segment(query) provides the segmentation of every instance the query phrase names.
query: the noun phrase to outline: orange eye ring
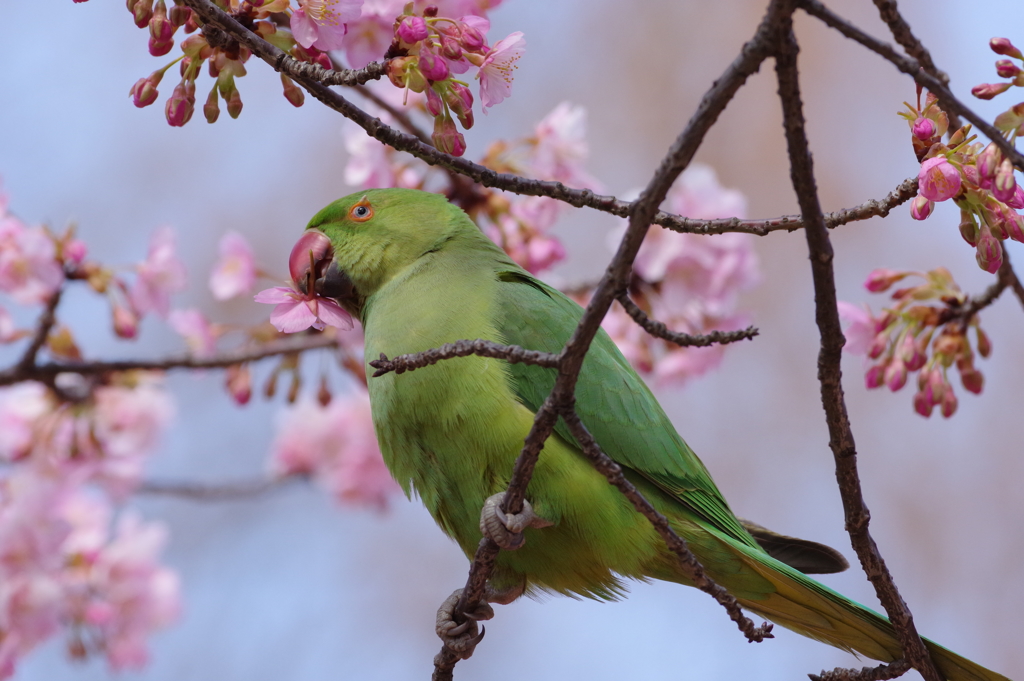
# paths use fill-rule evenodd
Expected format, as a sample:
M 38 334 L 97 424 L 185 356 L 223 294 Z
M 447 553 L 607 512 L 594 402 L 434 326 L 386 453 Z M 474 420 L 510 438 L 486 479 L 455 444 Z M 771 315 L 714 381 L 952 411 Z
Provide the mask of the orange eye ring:
M 369 201 L 364 197 L 349 210 L 349 218 L 356 222 L 366 222 L 374 216 L 373 208 Z

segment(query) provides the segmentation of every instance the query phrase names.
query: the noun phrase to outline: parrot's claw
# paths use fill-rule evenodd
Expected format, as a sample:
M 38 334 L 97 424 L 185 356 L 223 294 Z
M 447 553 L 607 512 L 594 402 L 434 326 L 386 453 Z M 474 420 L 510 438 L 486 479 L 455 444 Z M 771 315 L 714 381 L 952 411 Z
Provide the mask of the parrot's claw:
M 454 612 L 463 590 L 459 588 L 446 599 L 437 612 L 435 629 L 437 634 L 442 640 L 445 646 L 463 659 L 469 658 L 473 653 L 477 644 L 482 640 L 485 634 L 485 629 L 477 625 L 478 621 L 491 619 L 494 615 L 493 608 L 485 601 L 479 601 L 468 608 L 463 614 L 465 619 L 461 624 L 457 624 L 454 619 Z
M 528 527 L 542 528 L 551 526 L 553 523 L 535 514 L 529 502 L 524 499 L 522 511 L 517 514 L 507 514 L 500 509 L 506 492 L 501 492 L 488 498 L 485 502 L 481 512 L 480 527 L 481 533 L 486 537 L 490 538 L 504 550 L 514 550 L 520 548 L 525 542 L 523 531 Z

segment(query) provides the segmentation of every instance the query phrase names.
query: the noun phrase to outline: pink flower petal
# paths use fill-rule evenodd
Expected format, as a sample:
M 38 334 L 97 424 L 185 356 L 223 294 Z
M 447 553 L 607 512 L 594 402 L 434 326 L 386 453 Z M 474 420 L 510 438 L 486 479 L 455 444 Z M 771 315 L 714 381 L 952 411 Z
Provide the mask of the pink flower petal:
M 317 39 L 318 35 L 318 30 L 317 26 L 311 18 L 309 18 L 303 8 L 299 8 L 292 12 L 290 25 L 294 38 L 302 47 L 307 48 L 311 47 Z
M 274 287 L 258 292 L 254 297 L 255 302 L 267 304 L 279 304 L 294 301 L 298 299 L 296 292 L 287 287 Z
M 309 308 L 305 301 L 292 299 L 287 302 L 279 303 L 272 312 L 270 318 L 271 323 L 282 333 L 293 333 L 302 331 L 317 323 L 317 317 Z
M 326 324 L 333 327 L 343 329 L 348 329 L 352 328 L 353 324 L 352 316 L 343 308 L 332 300 L 325 298 L 318 298 L 318 318 Z

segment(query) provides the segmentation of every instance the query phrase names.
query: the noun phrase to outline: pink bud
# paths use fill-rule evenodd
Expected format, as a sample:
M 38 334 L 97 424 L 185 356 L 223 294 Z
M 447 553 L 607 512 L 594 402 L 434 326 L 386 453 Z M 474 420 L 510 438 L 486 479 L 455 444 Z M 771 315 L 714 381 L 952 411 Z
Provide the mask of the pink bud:
M 956 412 L 958 405 L 958 401 L 952 390 L 947 390 L 943 397 L 941 404 L 941 412 L 943 417 L 948 418 L 952 416 Z
M 87 248 L 85 243 L 77 239 L 71 239 L 63 244 L 62 249 L 62 254 L 65 261 L 79 266 L 84 260 L 87 253 Z
M 1014 166 L 1008 157 L 999 164 L 993 183 L 992 191 L 995 197 L 1001 201 L 1006 202 L 1014 197 L 1016 186 L 1016 182 L 1014 172 Z
M 916 338 L 908 333 L 901 345 L 900 351 L 900 355 L 903 360 L 906 367 L 907 371 L 916 371 L 922 368 L 926 361 L 926 357 Z
M 936 129 L 934 122 L 929 119 L 919 117 L 914 122 L 912 126 L 912 134 L 920 140 L 929 140 L 935 135 Z
M 250 401 L 252 393 L 251 373 L 247 365 L 231 365 L 226 369 L 225 378 L 225 385 L 230 395 L 238 405 L 245 405 Z
M 226 102 L 228 114 L 233 119 L 237 119 L 241 112 L 243 107 L 243 103 L 240 97 L 240 94 L 237 88 L 232 88 Z
M 420 71 L 427 80 L 436 82 L 446 80 L 449 75 L 449 71 L 446 61 L 428 50 L 421 50 L 419 57 L 418 65 Z
M 452 83 L 445 93 L 445 100 L 451 110 L 455 112 L 464 128 L 468 130 L 472 127 L 474 123 L 472 107 L 473 103 L 473 96 L 468 88 L 457 83 Z
M 147 77 L 140 79 L 132 86 L 130 93 L 133 99 L 133 103 L 136 107 L 141 108 L 148 106 L 155 102 L 159 94 L 157 87 L 163 76 L 163 71 L 157 71 Z
M 152 41 L 163 43 L 171 40 L 176 27 L 168 20 L 166 6 L 163 0 L 157 0 L 152 17 L 149 23 L 149 28 Z
M 138 319 L 134 312 L 120 304 L 114 303 L 112 309 L 113 325 L 115 333 L 118 337 L 128 339 L 133 339 L 137 336 L 138 330 Z
M 976 166 L 979 177 L 978 182 L 981 186 L 986 187 L 994 178 L 997 170 L 1002 160 L 1002 153 L 998 146 L 994 143 L 990 143 L 977 157 L 976 162 Z
M 167 101 L 165 108 L 165 114 L 168 122 L 171 126 L 180 127 L 186 124 L 190 119 L 193 113 L 194 105 L 194 98 L 192 101 L 188 96 L 188 92 L 184 83 L 179 83 L 174 89 L 172 95 Z
M 464 137 L 458 131 L 455 125 L 454 120 L 449 117 L 439 117 L 435 119 L 435 124 L 432 139 L 436 148 L 446 153 L 456 156 L 462 156 L 466 149 Z
M 133 4 L 129 3 L 129 9 L 133 12 L 135 24 L 139 28 L 143 28 L 147 26 L 153 15 L 153 0 L 138 0 Z
M 977 245 L 976 259 L 980 267 L 984 270 L 990 273 L 996 273 L 999 269 L 1002 263 L 1002 248 L 1000 243 L 992 234 L 987 224 L 982 224 L 980 228 L 980 234 Z
M 1021 71 L 1021 69 L 1015 65 L 1012 61 L 1003 59 L 996 62 L 996 68 L 998 76 L 1005 78 L 1015 78 Z
M 479 51 L 484 48 L 486 43 L 483 35 L 475 28 L 466 24 L 460 24 L 461 34 L 461 43 L 463 48 L 468 51 L 474 52 Z
M 871 389 L 881 387 L 884 383 L 884 378 L 885 368 L 884 364 L 873 365 L 866 373 L 865 378 L 866 388 Z
M 895 392 L 902 388 L 906 383 L 907 379 L 907 370 L 903 361 L 898 358 L 893 358 L 886 369 L 884 375 L 885 382 L 891 391 Z
M 1015 188 L 1014 195 L 1004 202 L 1010 207 L 1019 210 L 1024 208 L 1024 188 L 1022 188 L 1020 184 L 1017 184 Z
M 913 405 L 916 412 L 926 418 L 930 417 L 933 409 L 933 405 L 926 397 L 923 393 L 919 392 L 915 394 L 913 401 Z
M 1004 92 L 1012 86 L 1012 83 L 982 83 L 972 88 L 971 93 L 977 98 L 985 100 L 989 100 Z
M 426 108 L 431 115 L 435 117 L 440 116 L 443 110 L 443 105 L 440 97 L 433 87 L 428 87 L 424 92 L 426 96 Z
M 457 41 L 454 40 L 449 37 L 445 37 L 442 41 L 441 54 L 446 58 L 455 61 L 461 60 L 463 53 L 462 48 Z
M 286 75 L 282 73 L 281 78 L 284 90 L 283 90 L 285 98 L 296 107 L 301 107 L 304 102 L 304 92 Z
M 217 87 L 215 85 L 211 90 L 207 100 L 203 108 L 204 115 L 209 124 L 213 124 L 218 119 L 220 111 L 219 108 Z
M 402 19 L 397 30 L 398 37 L 404 42 L 408 44 L 413 44 L 426 39 L 429 36 L 426 22 L 423 17 L 413 16 L 407 16 Z
M 917 196 L 912 201 L 910 210 L 912 218 L 916 220 L 923 220 L 930 216 L 934 207 L 934 202 L 922 196 Z
M 1013 57 L 1020 59 L 1024 59 L 1020 50 L 1013 45 L 1009 39 L 1005 38 L 992 38 L 990 41 L 990 48 L 997 54 Z
M 981 357 L 986 358 L 990 356 L 992 349 L 991 341 L 987 334 L 979 327 L 976 327 L 977 337 L 977 347 L 978 353 Z
M 925 160 L 922 164 L 919 176 L 919 193 L 927 199 L 938 202 L 947 200 L 957 195 L 961 187 L 961 177 L 959 172 L 953 165 L 949 163 L 945 156 L 938 156 Z
M 870 272 L 863 286 L 870 292 L 884 292 L 894 283 L 901 280 L 907 276 L 907 272 L 901 272 L 882 268 L 878 268 Z
M 183 5 L 174 5 L 169 12 L 169 21 L 176 27 L 180 27 L 187 24 L 191 16 L 191 9 Z
M 966 242 L 973 247 L 977 246 L 978 236 L 978 227 L 973 217 L 970 213 L 966 213 L 962 211 L 962 220 L 959 226 L 960 233 Z

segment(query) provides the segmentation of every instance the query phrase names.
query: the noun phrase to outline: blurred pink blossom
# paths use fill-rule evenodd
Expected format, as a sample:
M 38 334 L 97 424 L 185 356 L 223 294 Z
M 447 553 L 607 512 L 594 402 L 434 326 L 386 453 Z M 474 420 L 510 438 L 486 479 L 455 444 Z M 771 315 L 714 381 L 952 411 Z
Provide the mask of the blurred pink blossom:
M 290 26 L 296 41 L 304 48 L 314 47 L 319 50 L 326 51 L 340 49 L 344 44 L 344 39 L 348 29 L 346 24 L 359 18 L 363 0 L 300 0 L 300 7 L 292 11 Z
M 844 330 L 846 342 L 843 348 L 845 352 L 856 355 L 865 355 L 874 343 L 877 332 L 876 328 L 877 322 L 866 307 L 859 307 L 844 301 L 837 301 L 838 312 L 841 320 L 847 322 L 848 326 Z
M 211 274 L 209 284 L 214 297 L 221 301 L 250 292 L 256 280 L 256 268 L 252 250 L 245 238 L 237 232 L 232 231 L 225 234 L 219 242 L 219 258 Z
M 358 17 L 348 22 L 349 33 L 344 44 L 346 56 L 350 66 L 357 69 L 365 67 L 369 62 L 382 59 L 394 37 L 393 26 L 396 18 L 402 14 L 405 0 L 364 0 L 361 11 Z
M 170 295 L 185 288 L 187 281 L 186 266 L 176 257 L 175 239 L 173 231 L 167 226 L 157 230 L 151 238 L 147 259 L 136 267 L 137 277 L 130 291 L 130 298 L 133 308 L 140 316 L 152 311 L 165 318 L 170 310 Z
M 486 55 L 477 75 L 480 81 L 480 98 L 482 106 L 482 110 L 486 113 L 487 108 L 496 105 L 511 95 L 513 73 L 518 67 L 516 63 L 524 54 L 526 42 L 522 32 L 517 31 L 496 43 Z
M 5 213 L 5 207 L 0 205 L 0 289 L 22 304 L 38 304 L 46 302 L 64 281 L 63 269 L 57 259 L 57 250 L 53 238 L 41 227 L 27 227 L 15 217 Z
M 16 328 L 14 321 L 9 312 L 4 308 L 0 306 L 0 343 L 7 343 L 15 341 L 25 336 L 27 332 Z
M 384 510 L 390 495 L 399 490 L 385 467 L 378 448 L 371 415 L 368 395 L 363 388 L 345 397 L 334 399 L 325 407 L 310 399 L 301 400 L 283 413 L 272 449 L 271 468 L 276 475 L 311 474 L 340 502 L 371 506 Z
M 530 160 L 531 174 L 538 178 L 558 181 L 577 187 L 597 189 L 600 184 L 583 169 L 589 154 L 587 139 L 587 112 L 583 106 L 574 106 L 568 102 L 562 102 L 550 113 L 538 123 L 535 129 L 536 143 Z
M 175 332 L 184 337 L 191 353 L 197 357 L 209 357 L 215 353 L 216 345 L 216 335 L 212 325 L 199 310 L 193 309 L 172 310 L 168 317 L 168 321 Z
M 34 444 L 34 432 L 35 426 L 40 417 L 52 410 L 53 404 L 46 389 L 42 384 L 34 382 L 23 382 L 0 390 L 0 459 L 7 461 L 15 461 L 30 455 Z

